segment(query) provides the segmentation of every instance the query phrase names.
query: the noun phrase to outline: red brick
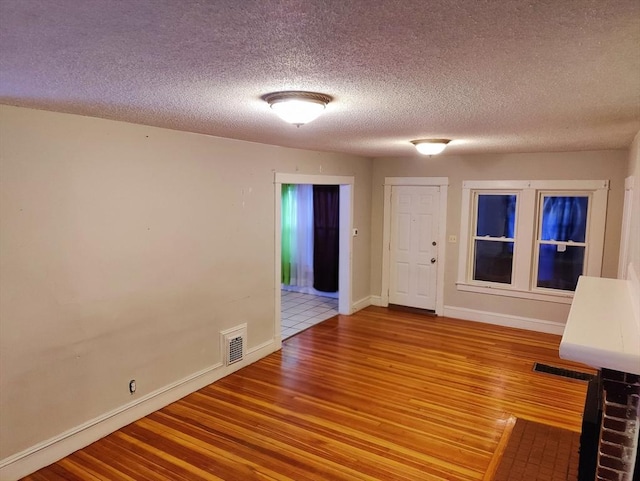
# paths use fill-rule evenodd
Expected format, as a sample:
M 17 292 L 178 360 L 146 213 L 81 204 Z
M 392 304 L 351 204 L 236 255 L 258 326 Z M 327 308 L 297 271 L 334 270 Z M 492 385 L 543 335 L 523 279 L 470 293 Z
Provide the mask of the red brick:
M 603 442 L 600 445 L 600 452 L 604 454 L 612 457 L 616 457 L 621 459 L 623 454 L 623 446 Z
M 606 456 L 601 456 L 599 460 L 600 465 L 614 470 L 621 471 L 626 471 L 627 465 L 621 460 L 617 458 Z
M 634 440 L 630 436 L 612 431 L 607 430 L 603 430 L 601 435 L 601 439 L 606 442 L 619 445 L 626 446 L 632 446 Z
M 615 389 L 610 388 L 605 390 L 605 398 L 607 402 L 612 402 L 620 404 L 627 404 L 628 400 L 628 396 L 626 392 Z
M 619 432 L 624 433 L 627 431 L 627 422 L 613 418 L 605 417 L 603 421 L 603 426 L 608 429 Z
M 605 414 L 608 416 L 615 417 L 621 419 L 631 419 L 635 414 L 634 410 L 630 408 L 625 405 L 620 405 L 609 403 L 605 403 Z
M 612 470 L 602 467 L 597 467 L 597 474 L 598 478 L 607 481 L 620 481 L 621 473 L 617 471 Z
M 640 394 L 640 384 L 630 384 L 613 381 L 603 381 L 603 388 L 605 392 L 606 401 L 613 402 L 627 405 L 628 401 L 628 397 L 634 395 Z

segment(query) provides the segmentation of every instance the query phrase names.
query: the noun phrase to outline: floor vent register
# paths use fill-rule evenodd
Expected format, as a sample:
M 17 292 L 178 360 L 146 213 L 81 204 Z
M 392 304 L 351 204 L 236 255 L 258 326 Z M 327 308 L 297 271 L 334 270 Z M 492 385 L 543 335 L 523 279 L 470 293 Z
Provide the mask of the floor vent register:
M 539 363 L 534 363 L 533 371 L 538 372 L 545 373 L 558 376 L 576 380 L 588 382 L 592 380 L 595 376 L 591 374 L 548 365 Z

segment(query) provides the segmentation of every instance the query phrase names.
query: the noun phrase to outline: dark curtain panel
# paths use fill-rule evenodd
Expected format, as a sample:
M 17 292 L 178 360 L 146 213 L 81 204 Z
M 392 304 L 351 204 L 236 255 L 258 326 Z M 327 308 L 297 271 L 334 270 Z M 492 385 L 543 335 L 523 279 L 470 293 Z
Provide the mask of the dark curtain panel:
M 313 186 L 314 227 L 314 289 L 325 292 L 338 292 L 339 252 L 339 186 Z

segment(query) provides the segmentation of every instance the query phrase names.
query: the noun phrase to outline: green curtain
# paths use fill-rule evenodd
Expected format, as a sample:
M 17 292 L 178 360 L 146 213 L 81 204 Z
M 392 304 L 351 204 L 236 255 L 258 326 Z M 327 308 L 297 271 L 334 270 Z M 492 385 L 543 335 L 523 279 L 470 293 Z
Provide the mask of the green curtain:
M 296 210 L 296 186 L 291 184 L 282 184 L 281 220 L 281 282 L 286 285 L 291 285 L 291 270 L 293 261 L 295 258 L 295 242 L 294 238 L 296 231 L 296 218 L 295 214 Z

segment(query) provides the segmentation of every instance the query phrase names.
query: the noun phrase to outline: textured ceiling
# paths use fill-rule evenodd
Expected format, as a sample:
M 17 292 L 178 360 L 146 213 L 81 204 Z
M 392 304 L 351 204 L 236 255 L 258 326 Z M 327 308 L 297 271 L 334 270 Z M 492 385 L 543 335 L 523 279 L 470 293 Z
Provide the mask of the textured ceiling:
M 101 117 L 290 147 L 352 153 L 371 157 L 417 155 L 409 141 L 418 138 L 442 137 L 455 139 L 446 152 L 456 153 L 558 151 L 627 148 L 640 128 L 640 0 L 209 0 L 0 0 L 0 103 Z M 271 91 L 293 89 L 324 92 L 336 98 L 318 120 L 299 128 L 282 123 L 259 97 Z

